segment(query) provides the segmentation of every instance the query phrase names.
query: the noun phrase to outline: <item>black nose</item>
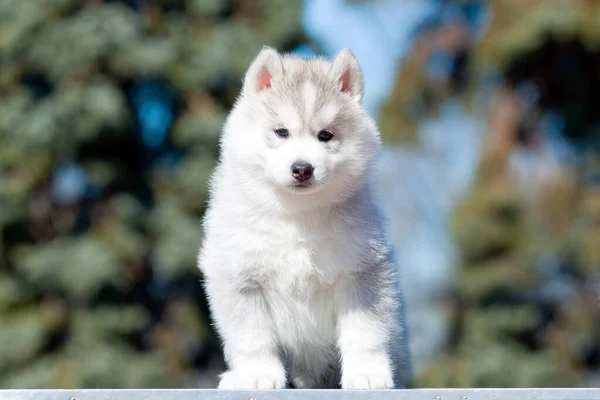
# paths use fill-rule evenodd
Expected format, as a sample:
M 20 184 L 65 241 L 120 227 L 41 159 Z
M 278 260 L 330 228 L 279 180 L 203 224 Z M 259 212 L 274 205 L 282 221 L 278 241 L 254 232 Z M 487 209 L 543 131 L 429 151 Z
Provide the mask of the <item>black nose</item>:
M 300 181 L 305 181 L 311 178 L 313 174 L 314 169 L 312 165 L 303 161 L 297 161 L 292 164 L 291 168 L 292 174 L 294 178 Z

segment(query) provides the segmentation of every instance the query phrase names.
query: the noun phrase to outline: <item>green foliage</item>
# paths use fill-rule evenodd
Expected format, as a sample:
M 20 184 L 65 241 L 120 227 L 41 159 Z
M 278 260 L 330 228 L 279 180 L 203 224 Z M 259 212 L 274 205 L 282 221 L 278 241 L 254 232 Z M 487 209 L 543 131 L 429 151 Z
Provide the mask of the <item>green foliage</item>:
M 91 238 L 84 237 L 80 238 L 65 238 L 57 239 L 47 245 L 24 246 L 15 250 L 15 257 L 14 264 L 21 275 L 34 284 L 57 290 L 69 292 L 72 297 L 79 300 L 86 300 L 92 296 L 105 284 L 111 284 L 116 285 L 123 281 L 122 270 L 115 255 L 109 252 L 109 248 L 98 241 Z
M 40 316 L 34 309 L 30 309 L 19 312 L 8 313 L 0 318 L 0 339 L 3 343 L 11 345 L 4 345 L 0 351 L 0 371 L 5 371 L 11 367 L 20 366 L 34 359 L 36 355 L 42 350 L 45 342 L 45 337 L 50 329 L 48 318 L 43 311 Z
M 527 124 L 547 110 L 545 104 L 552 104 L 552 111 L 558 111 L 569 121 L 563 129 L 570 138 L 584 137 L 597 144 L 597 120 L 584 118 L 588 102 L 575 94 L 593 92 L 586 86 L 599 81 L 593 74 L 578 83 L 574 77 L 549 63 L 559 59 L 570 65 L 589 65 L 588 59 L 597 59 L 600 46 L 600 3 L 590 0 L 568 3 L 558 0 L 540 1 L 499 0 L 486 3 L 491 7 L 489 24 L 479 38 L 464 36 L 465 25 L 458 19 L 425 28 L 400 66 L 392 94 L 383 108 L 380 121 L 386 142 L 418 146 L 417 127 L 424 119 L 436 115 L 440 105 L 451 96 L 488 123 L 487 137 L 473 185 L 455 208 L 452 220 L 452 232 L 459 254 L 457 265 L 451 345 L 417 377 L 414 385 L 424 387 L 525 387 L 586 386 L 590 365 L 585 363 L 598 351 L 599 327 L 592 328 L 598 308 L 584 299 L 598 295 L 581 288 L 575 281 L 591 285 L 600 268 L 600 198 L 596 182 L 598 174 L 597 151 L 590 151 L 596 157 L 578 170 L 567 164 L 541 164 L 542 172 L 520 174 L 510 167 L 527 151 L 533 165 L 540 162 L 544 138 L 539 133 L 545 127 L 526 128 Z M 429 61 L 438 53 L 459 57 L 468 54 L 468 68 L 431 80 L 427 73 Z M 526 84 L 534 84 L 543 93 L 533 108 L 534 118 L 523 110 L 523 102 L 515 88 Z M 499 76 L 505 84 L 491 85 L 482 83 L 490 76 Z M 552 91 L 553 84 L 573 89 L 573 95 Z M 465 73 L 465 81 L 455 78 Z M 485 97 L 492 101 L 476 103 Z
M 148 388 L 161 388 L 175 386 L 173 381 L 168 379 L 160 354 L 156 353 L 150 353 L 138 354 L 128 347 L 113 343 L 96 342 L 92 344 L 74 344 L 59 354 L 42 358 L 26 368 L 15 370 L 10 373 L 0 381 L 2 387 L 17 388 L 29 388 L 33 387 L 50 388 L 135 388 L 139 387 Z
M 153 211 L 149 217 L 149 222 L 150 228 L 156 236 L 157 244 L 154 250 L 158 268 L 160 268 L 162 274 L 169 276 L 195 271 L 195 262 L 198 248 L 198 244 L 202 238 L 202 232 L 200 224 L 194 221 L 189 220 L 185 214 L 175 205 L 168 202 L 164 202 Z
M 204 308 L 196 257 L 202 239 L 201 218 L 206 203 L 209 177 L 217 156 L 217 143 L 227 112 L 239 90 L 245 68 L 264 43 L 285 50 L 304 40 L 300 23 L 301 1 L 245 2 L 239 1 L 167 0 L 141 2 L 137 8 L 125 1 L 33 0 L 0 1 L 0 234 L 0 383 L 1 388 L 183 387 L 197 385 L 198 359 L 206 360 L 203 370 L 220 368 L 223 363 Z M 141 79 L 161 80 L 172 93 L 175 112 L 167 142 L 178 161 L 156 156 L 157 149 L 142 148 L 140 121 L 129 90 Z M 85 188 L 74 201 L 62 198 L 55 191 L 65 190 L 55 174 L 64 163 L 75 164 L 85 179 Z

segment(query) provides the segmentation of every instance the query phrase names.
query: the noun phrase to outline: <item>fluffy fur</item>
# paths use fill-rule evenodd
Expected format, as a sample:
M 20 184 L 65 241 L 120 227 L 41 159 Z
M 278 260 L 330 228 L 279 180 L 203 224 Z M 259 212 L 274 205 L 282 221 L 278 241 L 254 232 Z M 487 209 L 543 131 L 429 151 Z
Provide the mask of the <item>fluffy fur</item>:
M 369 189 L 371 169 L 380 145 L 378 128 L 361 106 L 363 90 L 362 72 L 350 50 L 341 51 L 332 62 L 320 58 L 305 60 L 265 47 L 248 68 L 242 91 L 225 124 L 221 141 L 221 156 L 212 178 L 209 206 L 204 221 L 205 237 L 198 260 L 204 279 L 213 319 L 222 339 L 229 370 L 221 375 L 219 389 L 283 389 L 288 382 L 300 388 L 382 389 L 404 386 L 409 372 L 409 357 L 402 299 L 392 253 L 383 233 L 382 221 Z M 300 160 L 314 165 L 314 177 L 301 188 L 291 172 L 291 164 Z M 318 141 L 317 134 L 325 129 L 335 135 L 329 142 Z M 289 137 L 279 138 L 273 131 L 286 128 Z

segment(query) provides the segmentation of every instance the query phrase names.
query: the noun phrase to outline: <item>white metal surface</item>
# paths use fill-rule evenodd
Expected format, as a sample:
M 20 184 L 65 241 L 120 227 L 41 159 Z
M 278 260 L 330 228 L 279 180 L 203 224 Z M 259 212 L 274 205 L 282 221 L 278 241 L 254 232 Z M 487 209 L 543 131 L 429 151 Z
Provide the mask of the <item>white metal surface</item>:
M 211 400 L 327 400 L 351 399 L 356 400 L 600 400 L 600 388 L 588 389 L 580 389 L 425 389 L 370 391 L 318 390 L 297 390 L 247 391 L 227 391 L 182 389 L 178 390 L 162 389 L 158 390 L 150 389 L 139 389 L 117 390 L 104 389 L 84 390 L 0 390 L 0 400 L 200 400 L 204 399 Z

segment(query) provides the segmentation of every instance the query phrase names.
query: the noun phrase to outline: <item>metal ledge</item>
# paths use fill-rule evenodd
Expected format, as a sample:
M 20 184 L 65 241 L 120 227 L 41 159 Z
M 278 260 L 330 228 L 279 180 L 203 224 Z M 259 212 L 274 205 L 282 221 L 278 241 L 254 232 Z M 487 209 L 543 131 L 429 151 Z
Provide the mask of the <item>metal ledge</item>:
M 124 390 L 102 389 L 70 390 L 0 390 L 0 400 L 200 400 L 204 399 L 217 400 L 305 400 L 339 400 L 343 399 L 364 400 L 600 400 L 600 388 L 580 389 L 423 389 L 364 391 L 328 390 L 283 390 L 261 391 L 229 391 L 182 389 L 173 390 L 169 389 L 128 389 Z

